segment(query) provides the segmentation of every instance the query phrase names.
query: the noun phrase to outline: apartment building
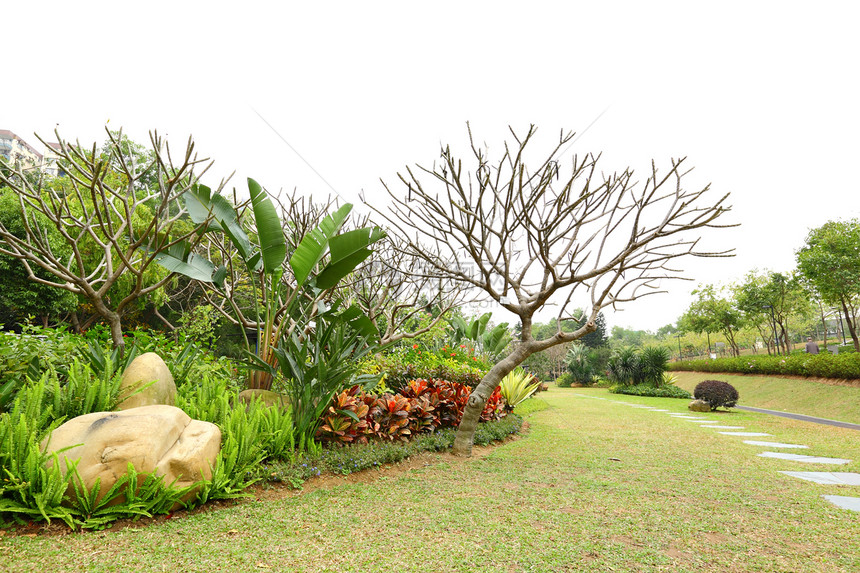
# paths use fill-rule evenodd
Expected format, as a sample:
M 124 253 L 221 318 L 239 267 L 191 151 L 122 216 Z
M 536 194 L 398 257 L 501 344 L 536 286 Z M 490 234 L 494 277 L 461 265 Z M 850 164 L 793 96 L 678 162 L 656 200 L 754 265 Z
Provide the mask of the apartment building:
M 43 173 L 52 177 L 60 177 L 65 175 L 59 162 L 60 143 L 48 143 L 43 153 L 41 153 L 12 131 L 0 129 L 0 155 L 6 162 L 15 167 L 19 167 L 26 171 L 37 169 Z

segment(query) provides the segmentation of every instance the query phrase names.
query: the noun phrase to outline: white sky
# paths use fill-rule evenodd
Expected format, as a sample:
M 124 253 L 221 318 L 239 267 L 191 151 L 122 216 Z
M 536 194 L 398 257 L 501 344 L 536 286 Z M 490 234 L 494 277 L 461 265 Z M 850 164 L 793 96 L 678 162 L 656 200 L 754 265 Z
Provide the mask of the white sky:
M 698 283 L 732 282 L 755 267 L 789 271 L 808 230 L 832 219 L 860 216 L 860 198 L 854 169 L 860 157 L 859 2 L 712 2 L 356 2 L 14 2 L 2 9 L 3 41 L 0 129 L 10 129 L 40 149 L 33 131 L 49 138 L 57 123 L 63 138 L 103 142 L 105 121 L 143 143 L 155 128 L 179 150 L 192 133 L 199 152 L 216 160 L 209 183 L 236 170 L 233 183 L 242 189 L 248 175 L 272 190 L 295 187 L 307 195 L 326 195 L 331 189 L 257 116 L 258 111 L 339 194 L 354 202 L 362 188 L 370 199 L 382 197 L 379 177 L 391 183 L 406 164 L 432 164 L 442 143 L 462 144 L 468 119 L 478 139 L 498 148 L 508 124 L 522 131 L 532 122 L 548 140 L 563 129 L 581 132 L 606 109 L 570 152 L 603 152 L 602 169 L 646 168 L 652 158 L 665 167 L 671 157 L 684 156 L 696 167 L 690 186 L 711 182 L 715 196 L 731 191 L 732 219 L 742 227 L 705 235 L 708 247 L 738 249 L 735 259 L 692 260 L 684 266 Z M 665 285 L 671 292 L 626 306 L 625 312 L 607 316 L 610 325 L 654 330 L 675 320 L 689 304 L 695 283 L 678 281 Z

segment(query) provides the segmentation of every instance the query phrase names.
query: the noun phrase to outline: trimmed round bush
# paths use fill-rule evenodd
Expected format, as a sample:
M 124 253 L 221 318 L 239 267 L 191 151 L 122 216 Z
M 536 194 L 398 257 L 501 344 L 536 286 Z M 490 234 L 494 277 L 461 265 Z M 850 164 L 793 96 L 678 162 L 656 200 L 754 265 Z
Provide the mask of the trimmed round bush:
M 694 398 L 707 402 L 713 411 L 720 407 L 730 408 L 737 404 L 739 397 L 738 391 L 730 384 L 726 382 L 717 380 L 706 380 L 699 383 L 694 390 Z

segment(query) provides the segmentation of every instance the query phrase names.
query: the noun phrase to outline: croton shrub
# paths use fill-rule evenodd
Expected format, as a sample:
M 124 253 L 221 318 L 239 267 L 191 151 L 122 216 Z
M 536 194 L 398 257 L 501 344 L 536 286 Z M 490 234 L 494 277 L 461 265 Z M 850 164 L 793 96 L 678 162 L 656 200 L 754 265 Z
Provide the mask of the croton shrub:
M 470 386 L 442 379 L 415 379 L 410 381 L 397 393 L 386 393 L 379 395 L 364 392 L 359 386 L 354 386 L 336 395 L 324 415 L 316 436 L 321 442 L 342 444 L 365 443 L 372 439 L 406 441 L 415 434 L 431 433 L 440 428 L 456 427 L 459 423 L 472 390 Z M 481 415 L 481 421 L 495 420 L 505 416 L 504 401 L 498 387 L 490 397 Z

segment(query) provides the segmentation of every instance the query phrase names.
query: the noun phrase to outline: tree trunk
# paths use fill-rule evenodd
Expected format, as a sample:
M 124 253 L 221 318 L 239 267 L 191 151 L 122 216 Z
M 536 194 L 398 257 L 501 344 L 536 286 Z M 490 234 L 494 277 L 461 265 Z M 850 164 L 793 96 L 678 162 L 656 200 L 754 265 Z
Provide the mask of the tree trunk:
M 119 349 L 119 356 L 124 358 L 125 345 L 125 341 L 124 341 L 120 318 L 118 314 L 110 312 L 109 316 L 104 317 L 108 320 L 110 328 L 112 341 L 115 348 Z
M 78 317 L 77 312 L 72 312 L 70 316 L 73 329 L 76 334 L 83 334 L 83 330 Z
M 860 352 L 860 340 L 858 340 L 857 325 L 844 300 L 843 299 L 842 304 L 844 315 L 845 321 L 848 326 L 849 332 L 852 338 L 855 349 L 856 352 Z
M 103 319 L 107 321 L 110 328 L 112 342 L 114 347 L 119 350 L 120 357 L 124 357 L 125 345 L 122 330 L 120 314 L 108 308 L 101 299 L 96 300 L 91 300 L 96 311 Z
M 828 332 L 826 318 L 823 305 L 819 303 L 820 314 L 823 328 L 823 346 L 825 350 L 827 347 L 828 336 Z
M 779 327 L 782 333 L 782 345 L 786 356 L 790 355 L 791 351 L 790 345 L 790 341 L 788 335 L 787 329 L 784 323 L 779 323 Z
M 493 366 L 470 395 L 455 437 L 452 453 L 459 456 L 471 456 L 475 432 L 484 408 L 489 397 L 500 383 L 503 378 L 533 353 L 530 345 L 520 343 L 509 355 Z

